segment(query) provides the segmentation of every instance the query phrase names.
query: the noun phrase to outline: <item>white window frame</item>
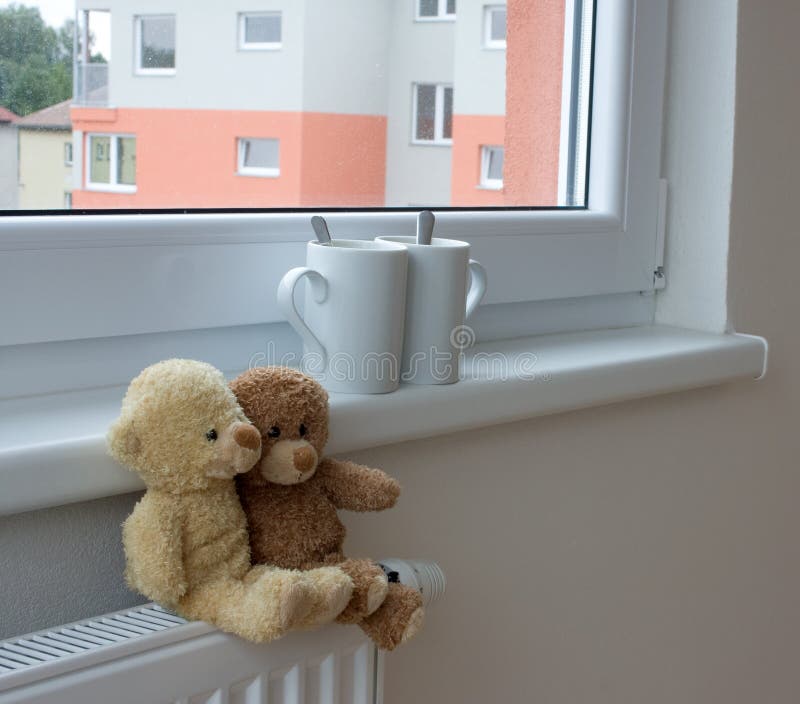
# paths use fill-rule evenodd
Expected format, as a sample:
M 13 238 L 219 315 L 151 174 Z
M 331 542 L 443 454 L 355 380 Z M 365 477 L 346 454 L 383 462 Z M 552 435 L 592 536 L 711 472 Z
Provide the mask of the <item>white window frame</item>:
M 420 8 L 421 0 L 414 0 L 414 18 L 416 22 L 451 22 L 455 21 L 457 14 L 457 0 L 456 5 L 456 13 L 447 13 L 447 0 L 438 0 L 437 14 L 434 16 L 424 16 L 420 14 Z
M 66 141 L 64 144 L 64 166 L 73 166 L 73 143 L 70 141 Z
M 483 25 L 484 29 L 483 36 L 483 48 L 493 50 L 504 50 L 508 47 L 506 39 L 500 40 L 493 39 L 491 34 L 493 13 L 499 10 L 507 11 L 507 5 L 504 4 L 484 5 Z
M 238 49 L 245 51 L 276 51 L 282 49 L 283 45 L 283 19 L 281 11 L 256 11 L 252 12 L 240 12 L 238 15 Z M 275 17 L 279 17 L 281 29 L 281 41 L 277 42 L 246 42 L 246 24 L 247 18 L 254 17 Z
M 253 326 L 285 321 L 275 297 L 278 282 L 289 268 L 305 264 L 305 243 L 312 237 L 308 212 L 221 213 L 8 216 L 0 219 L 0 293 L 16 300 L 3 319 L 0 349 L 44 349 L 57 356 L 65 344 L 78 347 L 82 360 L 99 358 L 103 364 L 93 364 L 85 385 L 123 383 L 148 362 L 130 352 L 129 335 L 177 335 L 185 346 L 187 331 L 230 329 L 254 330 Z M 471 242 L 471 255 L 488 269 L 488 293 L 476 316 L 501 316 L 509 303 L 508 320 L 493 326 L 494 335 L 525 334 L 534 316 L 520 315 L 520 305 L 530 303 L 538 313 L 548 300 L 580 298 L 591 311 L 594 299 L 605 316 L 620 301 L 642 306 L 653 297 L 639 295 L 659 288 L 654 273 L 662 261 L 663 195 L 660 168 L 668 4 L 662 0 L 600 0 L 596 26 L 596 61 L 587 208 L 570 210 L 450 210 L 437 212 L 437 235 Z M 379 234 L 414 234 L 416 211 L 337 211 L 323 212 L 334 235 L 370 239 Z M 10 379 L 26 378 L 24 389 L 63 388 L 63 370 L 45 374 L 40 365 L 36 373 Z M 126 345 L 115 357 L 101 340 L 119 340 Z M 241 350 L 229 356 L 243 366 Z M 598 327 L 594 315 L 585 327 Z
M 490 190 L 503 190 L 503 179 L 494 179 L 489 177 L 489 173 L 490 157 L 492 150 L 504 150 L 503 145 L 481 145 L 481 159 L 479 188 Z
M 137 184 L 122 184 L 117 182 L 118 143 L 120 138 L 131 138 L 136 139 L 136 135 L 127 133 L 87 132 L 85 136 L 84 162 L 85 166 L 85 190 L 90 191 L 121 193 L 135 193 L 137 189 Z M 94 137 L 110 137 L 109 171 L 110 183 L 91 182 L 91 145 Z
M 177 17 L 175 13 L 153 13 L 155 14 L 137 15 L 134 16 L 134 71 L 135 75 L 148 76 L 172 76 L 176 75 L 177 69 L 177 59 L 178 55 L 177 44 Z M 175 66 L 171 68 L 148 68 L 142 66 L 142 21 L 150 19 L 162 19 L 168 17 L 173 18 L 175 29 Z
M 446 88 L 453 89 L 453 85 L 449 83 L 441 83 L 420 81 L 412 84 L 412 98 L 411 143 L 415 145 L 442 146 L 452 146 L 452 138 L 443 138 L 444 126 L 444 93 Z M 436 86 L 435 101 L 434 130 L 434 138 L 430 140 L 417 138 L 418 102 L 418 90 L 420 86 Z
M 237 137 L 237 174 L 244 176 L 252 176 L 266 178 L 276 178 L 280 177 L 280 139 L 272 137 Z M 270 140 L 278 142 L 278 166 L 274 168 L 245 166 L 245 160 L 246 142 L 250 140 Z

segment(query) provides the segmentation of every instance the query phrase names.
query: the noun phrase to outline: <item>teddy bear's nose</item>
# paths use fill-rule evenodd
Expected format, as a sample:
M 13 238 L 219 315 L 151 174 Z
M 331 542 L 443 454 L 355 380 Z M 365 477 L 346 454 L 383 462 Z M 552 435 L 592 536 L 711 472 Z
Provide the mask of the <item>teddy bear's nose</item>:
M 245 423 L 238 423 L 233 433 L 233 438 L 237 445 L 246 449 L 253 450 L 257 450 L 260 448 L 261 440 L 258 430 L 252 425 Z
M 293 455 L 293 463 L 296 469 L 303 473 L 314 469 L 317 459 L 316 453 L 311 446 L 303 446 L 294 450 Z

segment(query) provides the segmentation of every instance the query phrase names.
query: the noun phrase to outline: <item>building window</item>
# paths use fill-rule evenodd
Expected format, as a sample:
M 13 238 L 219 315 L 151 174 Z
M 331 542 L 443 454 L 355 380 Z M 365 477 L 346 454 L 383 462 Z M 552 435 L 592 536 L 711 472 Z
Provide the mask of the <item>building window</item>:
M 87 140 L 87 189 L 124 192 L 136 192 L 136 138 L 132 136 L 100 134 L 89 134 Z
M 504 148 L 500 146 L 482 146 L 481 151 L 481 164 L 480 187 L 490 189 L 503 189 L 503 174 Z
M 455 19 L 456 9 L 456 0 L 416 0 L 416 20 L 421 21 L 449 20 L 451 21 Z
M 279 140 L 266 138 L 238 138 L 238 173 L 243 175 L 267 177 L 276 177 L 280 176 L 279 159 Z
M 64 164 L 67 166 L 71 166 L 73 163 L 73 146 L 72 142 L 64 142 Z
M 492 49 L 506 49 L 507 10 L 505 5 L 499 5 L 497 6 L 486 6 L 484 9 L 484 47 Z
M 137 74 L 152 75 L 173 75 L 175 71 L 176 21 L 174 15 L 135 16 L 135 65 Z
M 282 48 L 282 17 L 280 12 L 261 12 L 257 13 L 239 13 L 239 48 L 246 50 L 272 50 Z
M 68 210 L 73 208 L 72 207 L 72 193 L 70 192 L 64 192 L 64 203 L 63 207 Z
M 419 143 L 452 144 L 453 97 L 453 86 L 441 84 L 416 84 L 414 89 L 413 110 L 413 131 L 412 142 Z

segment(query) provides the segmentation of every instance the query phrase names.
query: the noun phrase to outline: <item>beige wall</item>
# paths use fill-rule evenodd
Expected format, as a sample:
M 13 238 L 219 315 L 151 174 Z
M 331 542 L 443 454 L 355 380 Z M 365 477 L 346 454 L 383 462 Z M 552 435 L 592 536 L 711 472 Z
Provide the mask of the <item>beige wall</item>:
M 444 439 L 362 453 L 360 459 L 387 468 L 402 480 L 406 494 L 392 515 L 352 519 L 352 552 L 418 554 L 439 557 L 448 572 L 448 597 L 430 612 L 428 628 L 417 643 L 389 659 L 386 704 L 414 701 L 447 703 L 482 702 L 704 704 L 795 703 L 800 691 L 800 669 L 797 665 L 800 624 L 800 385 L 796 263 L 800 257 L 795 191 L 798 183 L 800 95 L 793 89 L 800 53 L 795 30 L 800 22 L 800 6 L 793 0 L 740 0 L 735 147 L 731 214 L 730 316 L 737 329 L 765 334 L 771 342 L 771 368 L 766 380 L 686 393 L 543 419 Z M 674 0 L 672 54 L 686 50 L 692 12 L 727 17 L 728 0 Z M 677 208 L 683 217 L 694 217 L 695 238 L 715 236 L 702 209 Z M 690 186 L 703 187 L 705 163 L 671 197 L 694 200 Z M 713 66 L 721 47 L 705 33 L 707 64 Z M 708 154 L 718 154 L 718 144 L 708 144 Z
M 17 182 L 18 178 L 17 163 L 17 128 L 13 125 L 5 123 L 0 123 L 0 209 L 17 209 L 18 191 Z
M 64 164 L 64 144 L 72 141 L 71 131 L 19 129 L 19 209 L 59 209 L 64 207 L 64 193 L 72 191 L 72 167 Z
M 729 287 L 731 318 L 739 329 L 767 335 L 771 343 L 771 370 L 765 380 L 655 398 L 360 453 L 356 458 L 385 468 L 401 479 L 405 493 L 397 508 L 387 514 L 348 517 L 350 554 L 428 556 L 439 559 L 449 574 L 448 596 L 430 611 L 427 628 L 417 641 L 388 658 L 386 704 L 522 702 L 541 704 L 795 704 L 800 690 L 800 669 L 797 665 L 800 624 L 800 432 L 796 269 L 800 254 L 794 190 L 800 155 L 800 95 L 790 89 L 800 54 L 795 35 L 800 9 L 794 0 L 740 0 L 738 85 Z M 122 589 L 118 526 L 135 497 L 123 497 L 0 520 L 0 568 L 5 598 L 0 601 L 0 625 L 7 635 L 123 606 L 136 600 Z M 696 0 L 676 0 L 672 52 L 689 50 L 683 41 Z M 677 209 L 682 217 L 694 217 L 697 241 L 707 236 L 702 209 Z M 692 177 L 671 197 L 688 199 Z M 713 37 L 705 34 L 708 54 L 718 50 Z M 730 0 L 704 0 L 721 10 Z M 696 74 L 712 62 L 697 62 Z

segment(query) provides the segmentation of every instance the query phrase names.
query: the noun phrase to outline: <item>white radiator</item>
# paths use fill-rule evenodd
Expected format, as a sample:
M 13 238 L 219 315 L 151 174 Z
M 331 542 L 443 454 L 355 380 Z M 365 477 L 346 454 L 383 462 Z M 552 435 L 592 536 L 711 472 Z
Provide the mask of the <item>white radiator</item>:
M 383 657 L 357 627 L 335 625 L 312 632 L 291 634 L 271 644 L 256 645 L 221 632 L 202 622 L 187 622 L 152 604 L 0 642 L 0 704 L 24 703 L 75 704 L 381 704 Z
M 255 645 L 201 622 L 188 622 L 153 603 L 121 611 L 0 642 L 0 704 L 382 704 L 384 656 L 356 626 L 333 625 L 311 632 L 290 634 L 270 644 Z M 445 576 L 440 567 L 430 561 L 382 560 L 385 567 L 396 572 L 400 582 L 420 590 L 426 607 L 445 593 Z

